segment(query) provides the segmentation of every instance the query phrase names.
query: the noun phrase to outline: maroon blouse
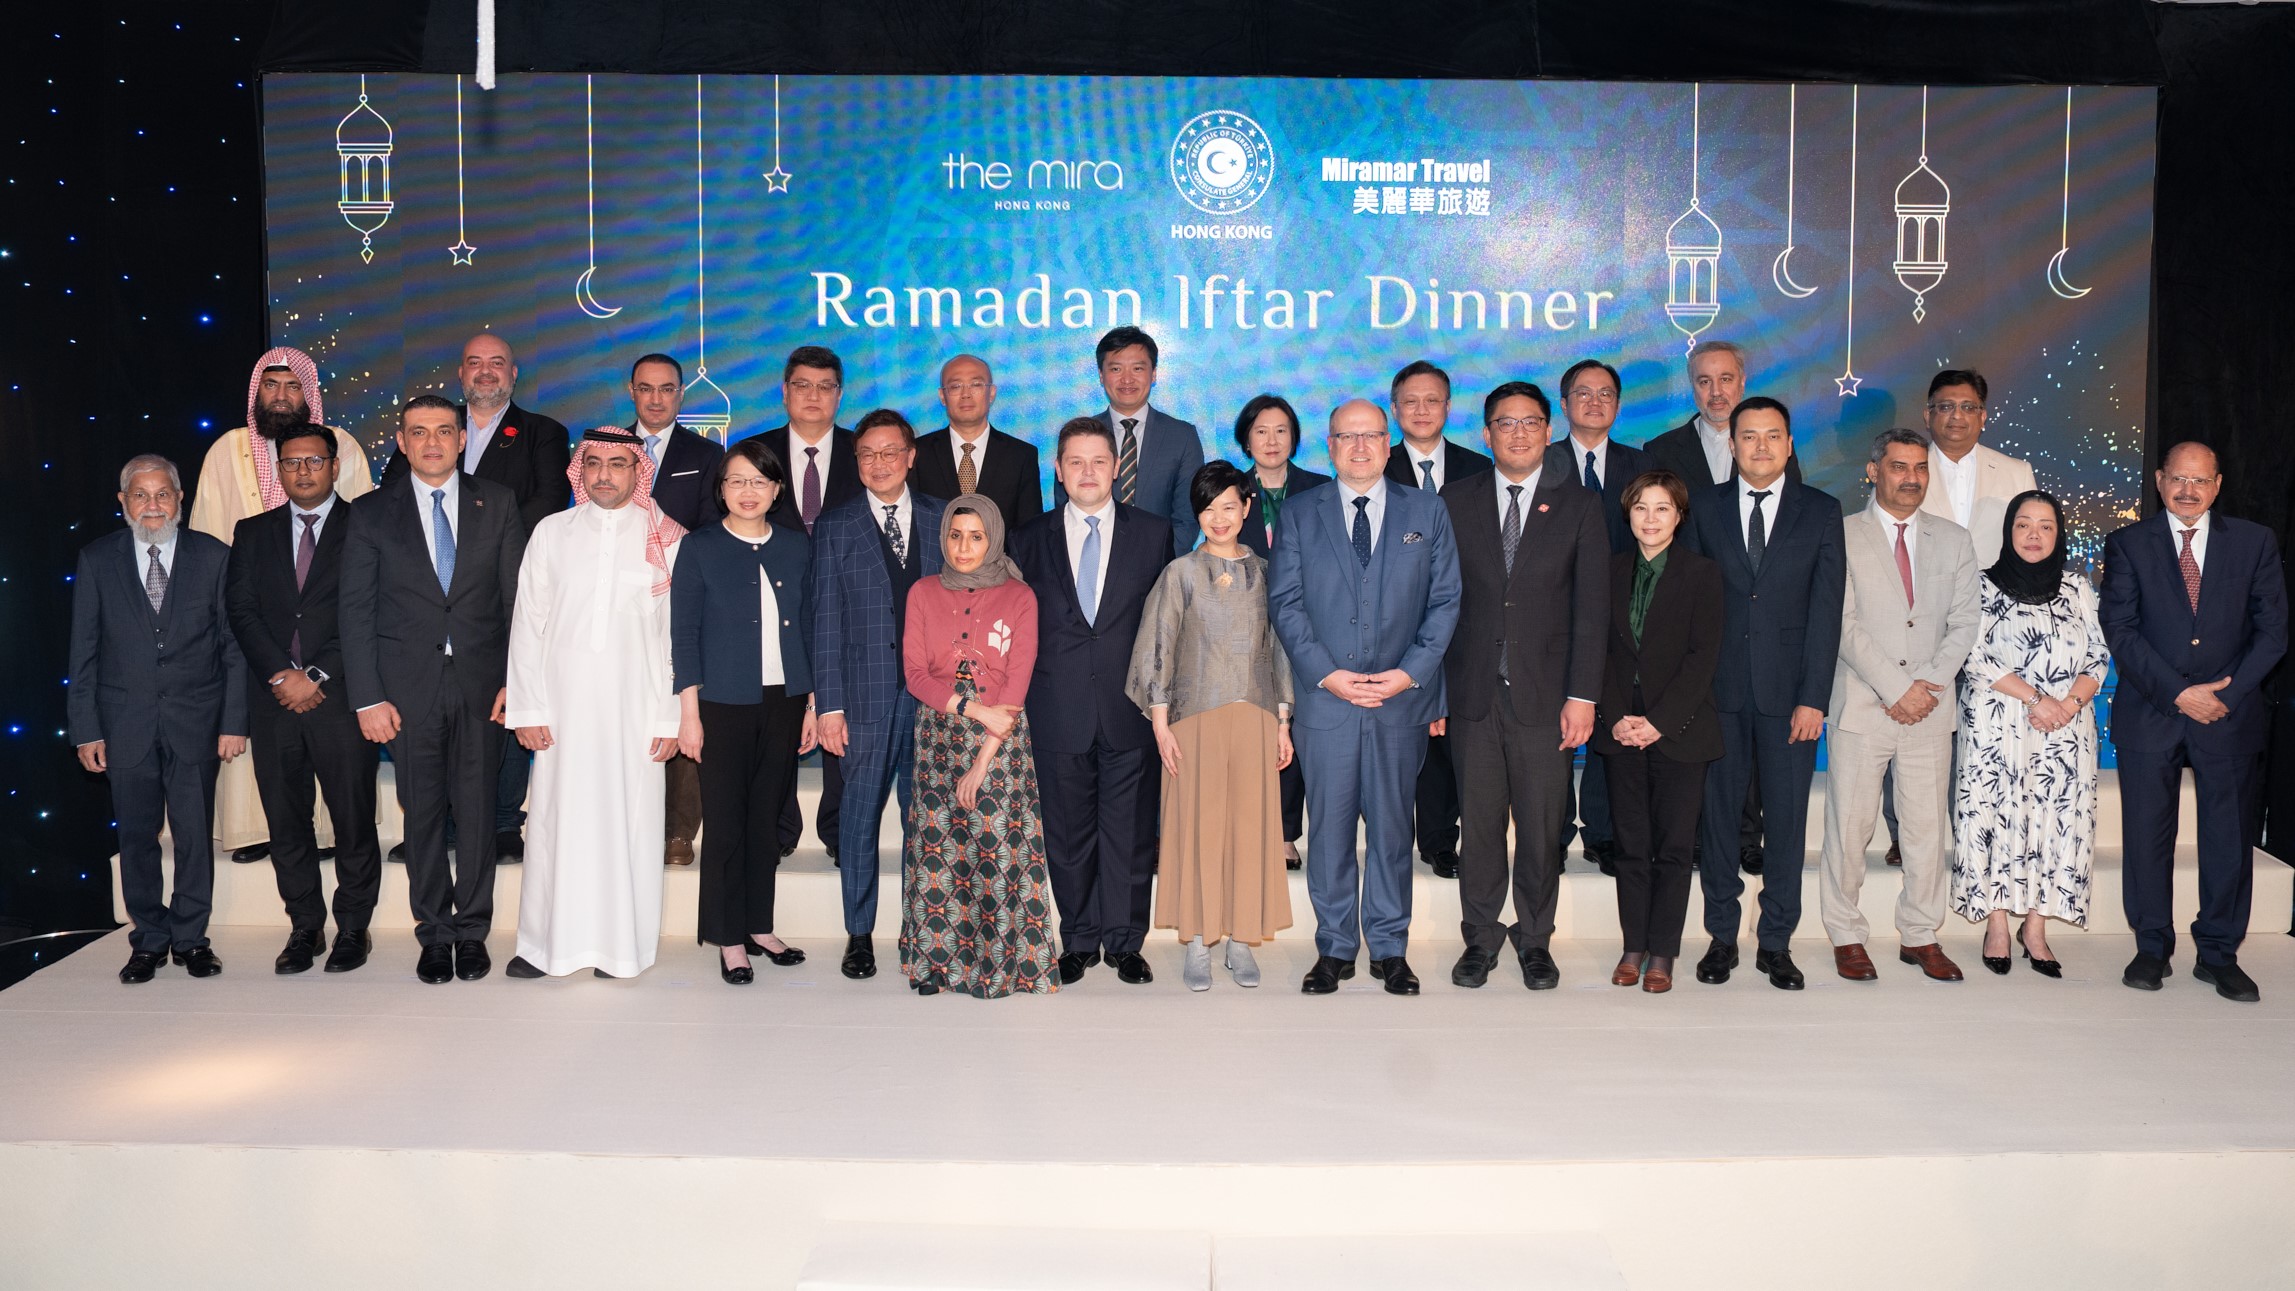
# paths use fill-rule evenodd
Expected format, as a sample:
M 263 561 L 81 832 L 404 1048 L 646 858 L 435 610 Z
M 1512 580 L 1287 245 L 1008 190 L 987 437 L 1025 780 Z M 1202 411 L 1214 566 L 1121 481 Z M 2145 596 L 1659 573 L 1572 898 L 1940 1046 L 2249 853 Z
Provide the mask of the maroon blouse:
M 980 591 L 951 591 L 933 575 L 914 583 L 906 602 L 903 653 L 904 671 L 908 687 L 921 703 L 944 713 L 952 700 L 959 662 L 969 661 L 981 704 L 1020 705 L 1025 700 L 1037 651 L 1037 605 L 1032 591 L 1017 578 Z

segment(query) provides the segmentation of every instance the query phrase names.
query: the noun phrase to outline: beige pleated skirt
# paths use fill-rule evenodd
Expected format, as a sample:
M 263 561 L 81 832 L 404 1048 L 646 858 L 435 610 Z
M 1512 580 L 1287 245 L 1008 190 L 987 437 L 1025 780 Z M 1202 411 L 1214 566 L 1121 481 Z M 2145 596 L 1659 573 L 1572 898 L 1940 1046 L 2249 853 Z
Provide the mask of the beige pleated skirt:
M 1182 942 L 1201 935 L 1210 944 L 1229 937 L 1255 946 L 1293 923 L 1283 850 L 1282 812 L 1278 779 L 1276 716 L 1255 704 L 1237 702 L 1181 719 L 1171 727 L 1180 749 L 1180 773 L 1163 777 L 1160 860 L 1154 914 L 1155 927 L 1176 929 Z

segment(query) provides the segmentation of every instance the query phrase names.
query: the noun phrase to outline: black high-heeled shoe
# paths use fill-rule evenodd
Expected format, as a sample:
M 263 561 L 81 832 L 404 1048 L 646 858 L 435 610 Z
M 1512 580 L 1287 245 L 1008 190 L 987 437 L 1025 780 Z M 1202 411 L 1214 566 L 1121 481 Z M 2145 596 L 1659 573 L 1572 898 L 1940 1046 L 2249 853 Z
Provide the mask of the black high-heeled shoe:
M 941 987 L 928 982 L 912 982 L 912 988 L 919 996 L 931 996 L 939 993 Z
M 2041 959 L 2033 956 L 2028 947 L 2021 947 L 2023 957 L 2030 961 L 2033 970 L 2044 976 L 2060 979 L 2062 975 L 2061 965 L 2059 961 L 2052 959 Z
M 2006 956 L 1996 957 L 1982 954 L 1981 961 L 1988 970 L 1997 975 L 2006 975 L 2011 971 L 2012 959 Z
M 727 964 L 721 959 L 720 971 L 722 980 L 731 985 L 745 985 L 752 984 L 754 980 L 754 971 L 750 965 L 734 966 Z
M 745 939 L 745 948 L 748 954 L 754 957 L 762 957 L 781 967 L 793 967 L 806 961 L 805 951 L 792 946 L 778 952 L 772 951 L 752 939 Z

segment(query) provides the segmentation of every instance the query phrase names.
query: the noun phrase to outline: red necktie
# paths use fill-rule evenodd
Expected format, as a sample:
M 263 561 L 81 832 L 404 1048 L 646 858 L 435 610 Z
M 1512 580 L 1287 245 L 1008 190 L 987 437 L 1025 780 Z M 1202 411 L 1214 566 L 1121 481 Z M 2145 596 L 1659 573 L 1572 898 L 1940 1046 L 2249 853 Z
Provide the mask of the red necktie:
M 2186 528 L 2181 531 L 2182 546 L 2179 558 L 2179 564 L 2193 614 L 2198 614 L 2201 582 L 2201 571 L 2194 554 L 2192 544 L 2197 528 Z
M 1912 566 L 1905 534 L 1907 522 L 1900 522 L 1895 525 L 1898 531 L 1895 546 L 1895 558 L 1909 609 L 1914 604 L 1914 586 Z

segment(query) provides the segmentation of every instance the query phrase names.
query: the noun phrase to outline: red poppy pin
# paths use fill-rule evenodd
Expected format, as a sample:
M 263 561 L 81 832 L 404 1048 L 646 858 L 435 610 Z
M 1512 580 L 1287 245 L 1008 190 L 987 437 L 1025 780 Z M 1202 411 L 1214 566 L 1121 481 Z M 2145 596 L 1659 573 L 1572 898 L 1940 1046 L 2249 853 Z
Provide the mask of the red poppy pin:
M 516 427 L 512 426 L 503 426 L 500 431 L 501 437 L 507 440 L 513 440 L 517 437 L 518 431 Z
M 1539 504 L 1537 510 L 1541 513 L 1545 513 L 1549 511 L 1549 504 Z

